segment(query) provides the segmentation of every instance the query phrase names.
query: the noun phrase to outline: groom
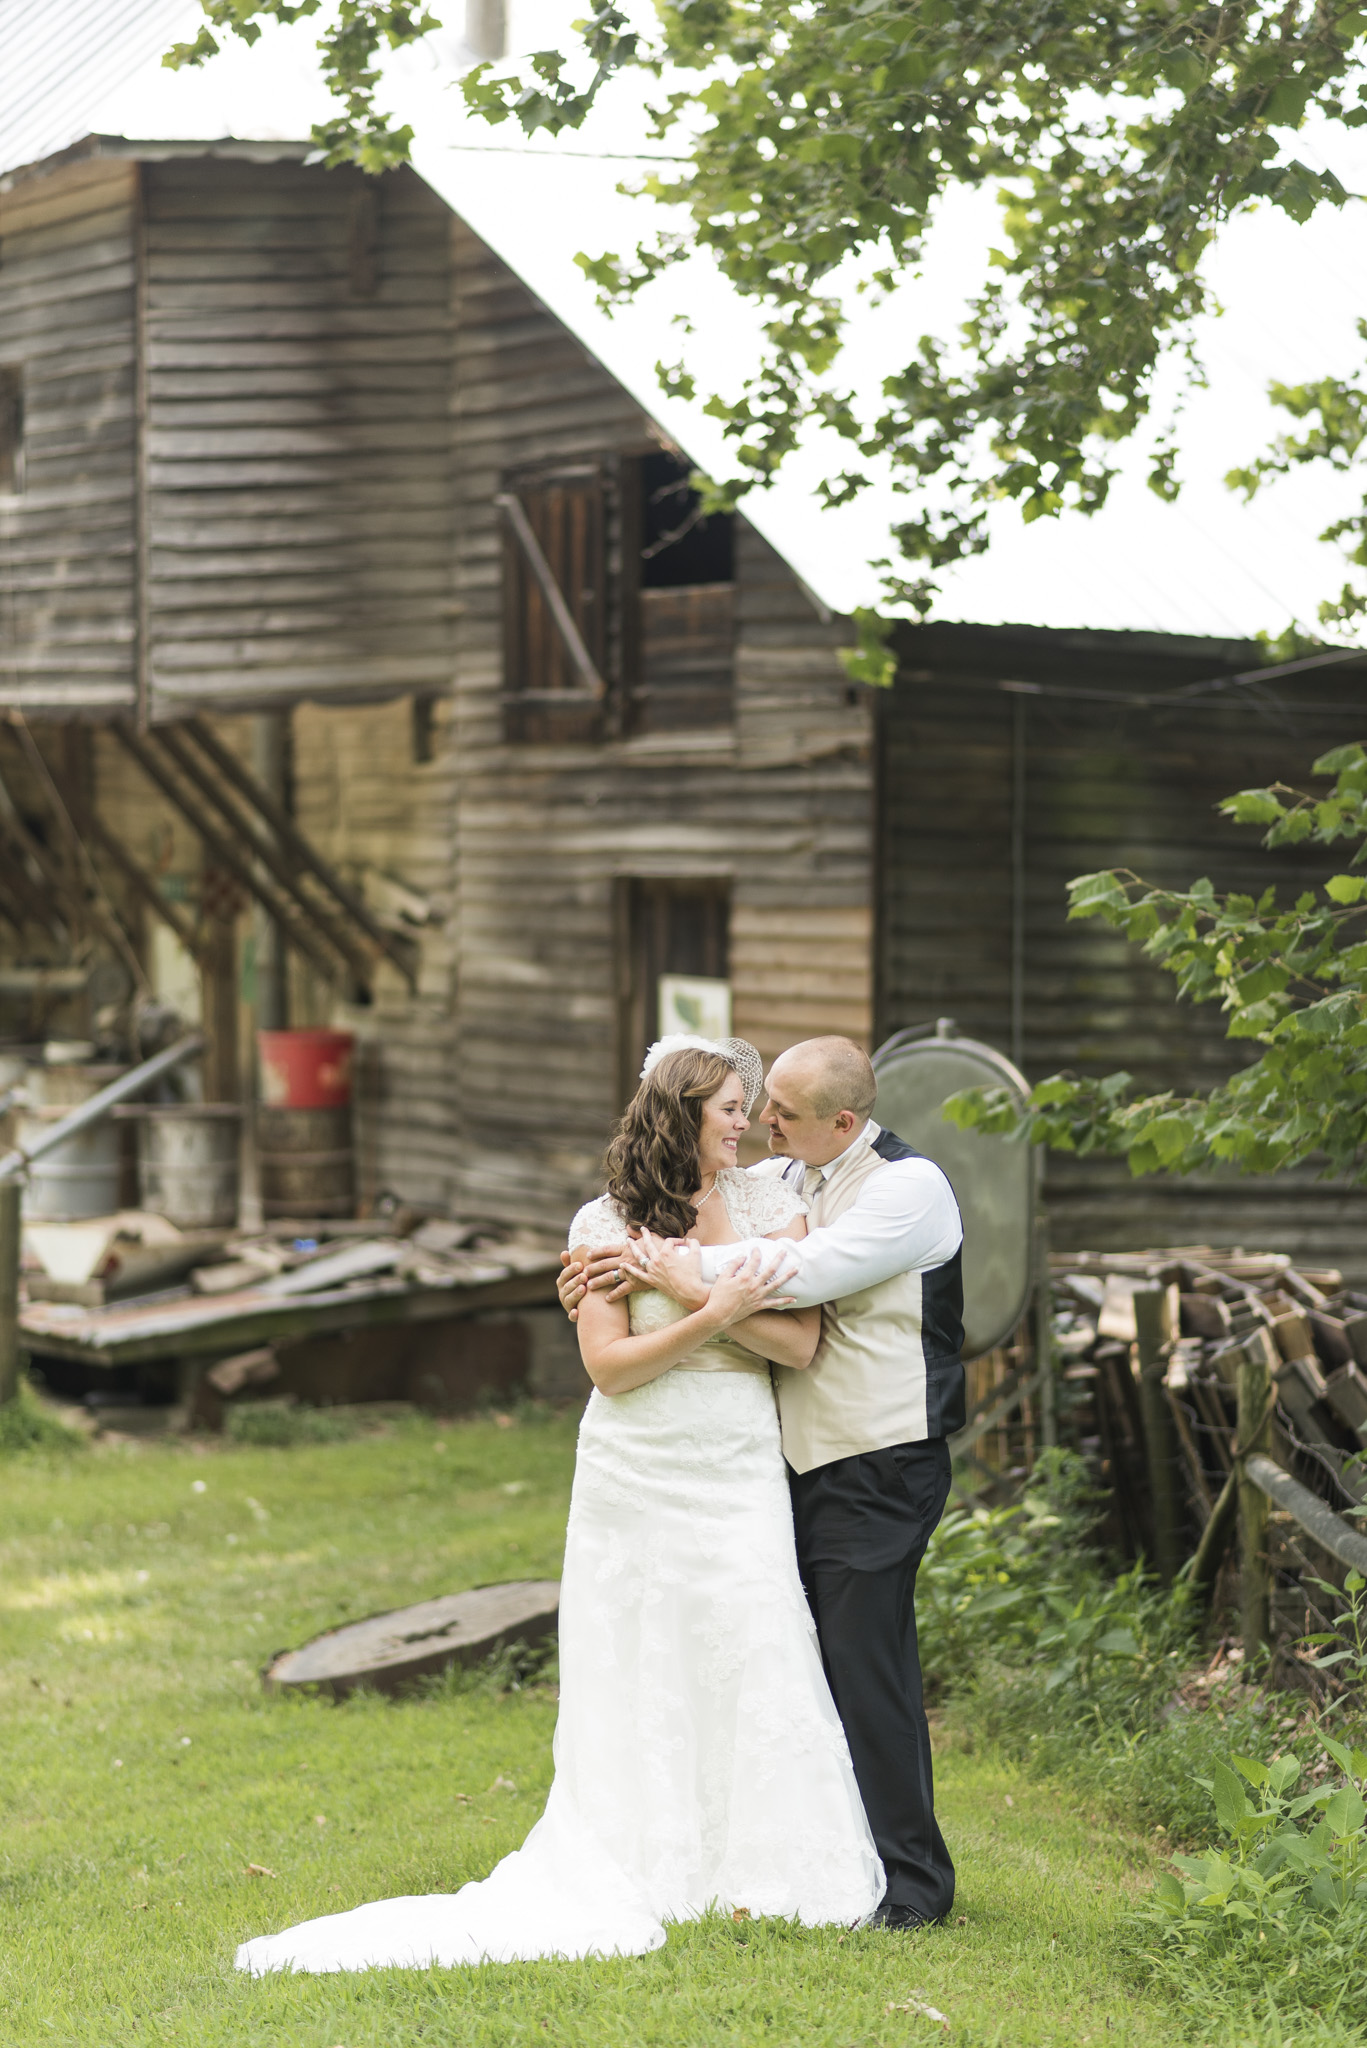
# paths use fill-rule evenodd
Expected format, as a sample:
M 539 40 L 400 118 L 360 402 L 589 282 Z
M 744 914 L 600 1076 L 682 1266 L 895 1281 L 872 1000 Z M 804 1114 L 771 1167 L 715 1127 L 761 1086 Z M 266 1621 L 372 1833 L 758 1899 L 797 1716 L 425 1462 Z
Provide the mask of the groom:
M 771 1068 L 763 1120 L 781 1169 L 767 1161 L 752 1172 L 781 1172 L 807 1200 L 809 1235 L 792 1245 L 761 1241 L 787 1301 L 823 1307 L 821 1341 L 807 1371 L 776 1371 L 783 1445 L 790 1478 L 799 1565 L 888 1889 L 871 1924 L 904 1931 L 941 1921 L 954 1903 L 954 1868 L 934 1815 L 931 1752 L 923 1701 L 914 1607 L 916 1574 L 947 1498 L 950 1479 L 948 1436 L 965 1423 L 960 1216 L 951 1186 L 940 1168 L 871 1120 L 877 1085 L 868 1055 L 847 1038 L 823 1037 L 794 1045 Z M 630 1247 L 603 1247 L 586 1267 L 571 1261 L 560 1281 L 561 1300 L 572 1315 L 587 1286 L 626 1294 L 616 1283 Z M 723 1246 L 681 1260 L 702 1302 L 721 1266 L 748 1247 Z

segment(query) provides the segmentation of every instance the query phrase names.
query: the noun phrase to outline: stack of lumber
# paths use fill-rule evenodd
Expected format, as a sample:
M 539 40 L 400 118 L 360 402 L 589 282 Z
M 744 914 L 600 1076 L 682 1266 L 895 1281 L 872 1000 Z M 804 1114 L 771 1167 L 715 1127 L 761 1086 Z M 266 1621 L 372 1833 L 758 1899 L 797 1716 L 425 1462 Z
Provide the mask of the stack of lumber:
M 1122 1530 L 1136 1548 L 1146 1548 L 1147 1500 L 1135 1293 L 1161 1290 L 1160 1327 L 1163 1387 L 1196 1526 L 1204 1524 L 1233 1464 L 1238 1370 L 1247 1357 L 1262 1362 L 1276 1391 L 1276 1425 L 1282 1459 L 1336 1505 L 1367 1501 L 1367 1460 L 1356 1462 L 1367 1445 L 1367 1296 L 1345 1288 L 1338 1271 L 1297 1268 L 1286 1255 L 1192 1246 L 1137 1253 L 1060 1255 L 1051 1260 L 1056 1357 L 1084 1446 L 1092 1449 L 1116 1495 Z

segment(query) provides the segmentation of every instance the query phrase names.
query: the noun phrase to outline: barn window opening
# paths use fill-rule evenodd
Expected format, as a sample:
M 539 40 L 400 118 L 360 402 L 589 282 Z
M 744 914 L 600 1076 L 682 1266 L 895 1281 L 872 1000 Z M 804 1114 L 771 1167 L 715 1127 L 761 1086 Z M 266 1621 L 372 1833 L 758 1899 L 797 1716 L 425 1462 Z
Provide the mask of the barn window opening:
M 643 588 L 651 589 L 732 583 L 734 579 L 734 518 L 728 513 L 703 514 L 701 497 L 689 484 L 689 466 L 673 455 L 663 453 L 644 458 L 640 464 L 643 508 L 640 582 Z
M 18 494 L 24 489 L 24 401 L 22 372 L 17 368 L 0 367 L 0 494 Z
M 728 724 L 733 712 L 735 609 L 734 516 L 727 513 L 704 514 L 698 493 L 690 486 L 690 465 L 678 455 L 663 451 L 641 457 L 627 469 L 623 484 L 623 647 L 628 729 L 638 732 L 673 731 Z

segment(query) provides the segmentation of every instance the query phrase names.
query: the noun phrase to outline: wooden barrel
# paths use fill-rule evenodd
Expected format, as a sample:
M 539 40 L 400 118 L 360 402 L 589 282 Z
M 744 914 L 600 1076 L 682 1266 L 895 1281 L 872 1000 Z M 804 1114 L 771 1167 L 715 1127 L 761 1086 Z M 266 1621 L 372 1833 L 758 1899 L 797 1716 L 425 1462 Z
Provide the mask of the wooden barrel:
M 257 1112 L 258 1165 L 262 1206 L 264 1217 L 335 1218 L 352 1216 L 355 1206 L 355 1162 L 350 1108 L 310 1109 L 282 1108 L 262 1105 Z

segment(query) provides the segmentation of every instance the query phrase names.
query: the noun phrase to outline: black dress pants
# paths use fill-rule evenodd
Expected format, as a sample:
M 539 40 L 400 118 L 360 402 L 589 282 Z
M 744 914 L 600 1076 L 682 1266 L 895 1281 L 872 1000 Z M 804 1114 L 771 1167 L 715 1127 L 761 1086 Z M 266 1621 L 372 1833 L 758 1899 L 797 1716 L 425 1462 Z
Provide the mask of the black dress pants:
M 818 1632 L 826 1673 L 848 1740 L 856 1779 L 886 1876 L 885 1903 L 910 1906 L 930 1920 L 948 1912 L 954 1899 L 954 1867 L 934 1815 L 931 1749 L 923 1701 L 914 1604 L 916 1574 L 950 1491 L 950 1452 L 943 1438 L 846 1458 L 799 1475 L 789 1470 L 799 1566 Z

